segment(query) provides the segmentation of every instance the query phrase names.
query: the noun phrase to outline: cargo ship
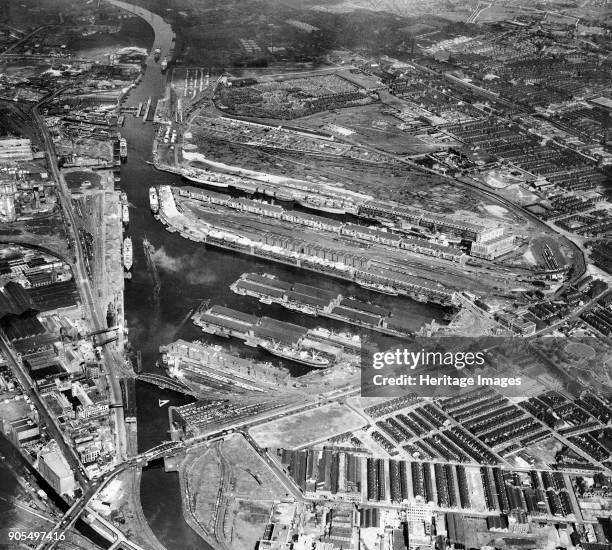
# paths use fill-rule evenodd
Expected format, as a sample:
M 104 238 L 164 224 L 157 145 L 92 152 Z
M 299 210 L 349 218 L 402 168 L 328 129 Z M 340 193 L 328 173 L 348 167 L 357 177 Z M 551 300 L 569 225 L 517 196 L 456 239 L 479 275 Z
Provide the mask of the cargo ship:
M 123 204 L 122 207 L 122 223 L 126 228 L 129 224 L 129 209 L 127 204 Z
M 344 331 L 336 332 L 323 327 L 319 327 L 312 329 L 309 333 L 309 337 L 337 343 L 349 349 L 361 350 L 361 340 L 359 336 Z
M 222 188 L 227 189 L 231 183 L 228 181 L 221 181 L 213 179 L 213 175 L 205 171 L 194 169 L 183 170 L 182 176 L 192 182 L 197 183 L 208 186 Z
M 294 199 L 296 203 L 306 208 L 328 213 L 341 214 L 347 214 L 347 209 L 343 202 L 326 197 L 308 196 Z
M 159 210 L 159 199 L 156 188 L 152 186 L 152 187 L 149 188 L 149 198 L 150 208 L 153 213 L 153 214 L 157 214 Z
M 317 368 L 327 368 L 330 364 L 330 360 L 317 355 L 316 353 L 298 349 L 290 346 L 283 346 L 275 342 L 266 341 L 259 344 L 260 347 L 269 353 L 278 357 L 296 362 Z
M 380 284 L 357 281 L 360 286 L 365 289 L 376 292 L 393 296 L 398 296 L 399 292 L 392 287 Z
M 160 48 L 156 48 L 154 51 L 154 58 L 155 62 L 158 62 L 160 58 L 161 54 L 161 50 Z
M 133 261 L 133 252 L 132 241 L 130 237 L 126 237 L 123 242 L 123 263 L 126 271 L 130 271 Z
M 121 138 L 119 144 L 120 142 L 120 158 L 123 160 L 127 159 L 127 141 L 125 138 Z

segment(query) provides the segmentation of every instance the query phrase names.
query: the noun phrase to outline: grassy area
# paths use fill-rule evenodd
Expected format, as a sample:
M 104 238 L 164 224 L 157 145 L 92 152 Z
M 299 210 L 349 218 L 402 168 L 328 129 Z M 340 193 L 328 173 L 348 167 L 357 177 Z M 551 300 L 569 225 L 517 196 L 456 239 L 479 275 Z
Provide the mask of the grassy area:
M 229 512 L 231 515 L 231 520 L 232 529 L 227 539 L 230 544 L 232 549 L 239 550 L 252 550 L 255 541 L 261 538 L 262 536 L 270 514 L 270 503 L 237 499 Z
M 320 440 L 327 439 L 335 435 L 349 431 L 356 430 L 365 425 L 365 420 L 345 405 L 331 404 L 267 423 L 249 430 L 252 436 L 262 447 L 292 448 L 304 446 Z

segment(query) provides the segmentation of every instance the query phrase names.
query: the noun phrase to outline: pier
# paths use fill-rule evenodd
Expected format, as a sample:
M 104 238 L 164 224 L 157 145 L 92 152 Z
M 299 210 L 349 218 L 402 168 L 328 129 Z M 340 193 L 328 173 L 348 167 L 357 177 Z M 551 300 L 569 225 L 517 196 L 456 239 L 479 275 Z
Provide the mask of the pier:
M 207 333 L 227 338 L 234 337 L 243 340 L 247 346 L 262 348 L 278 357 L 317 368 L 323 368 L 334 365 L 350 366 L 360 364 L 361 340 L 359 336 L 345 333 L 337 333 L 320 327 L 311 329 L 298 325 L 267 317 L 260 318 L 246 313 L 221 306 L 213 306 L 205 311 L 196 313 L 193 317 L 194 324 Z
M 394 336 L 405 337 L 412 334 L 396 311 L 331 292 L 321 288 L 297 283 L 293 284 L 280 280 L 273 276 L 268 274 L 245 273 L 229 287 L 237 294 L 255 297 L 263 304 L 277 304 L 287 309 L 303 313 L 308 315 L 324 317 L 344 322 L 362 328 Z

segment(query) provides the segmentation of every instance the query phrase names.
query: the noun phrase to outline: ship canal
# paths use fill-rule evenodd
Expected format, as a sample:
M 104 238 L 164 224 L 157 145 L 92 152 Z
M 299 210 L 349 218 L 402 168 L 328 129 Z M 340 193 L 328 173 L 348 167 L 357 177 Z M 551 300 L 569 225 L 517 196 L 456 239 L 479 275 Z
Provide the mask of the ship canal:
M 446 310 L 441 307 L 370 293 L 357 286 L 254 258 L 203 246 L 166 231 L 163 225 L 155 220 L 150 212 L 148 191 L 150 185 L 187 185 L 176 175 L 158 171 L 150 165 L 155 128 L 153 124 L 127 113 L 121 133 L 128 141 L 128 158 L 121 168 L 121 190 L 127 193 L 130 209 L 130 224 L 126 232 L 133 241 L 133 275 L 125 289 L 125 313 L 131 350 L 141 352 L 143 371 L 161 373 L 156 366 L 159 347 L 179 338 L 219 343 L 246 356 L 262 361 L 272 361 L 271 356 L 262 351 L 247 347 L 241 341 L 223 339 L 204 333 L 192 323 L 189 315 L 207 299 L 210 305 L 221 305 L 259 316 L 267 316 L 303 325 L 309 328 L 318 326 L 357 332 L 357 328 L 346 325 L 334 319 L 315 317 L 295 311 L 289 311 L 277 304 L 263 305 L 255 297 L 236 295 L 229 287 L 245 273 L 269 273 L 284 281 L 314 285 L 336 295 L 353 296 L 366 300 L 375 300 L 378 305 L 400 308 L 409 319 L 412 331 L 435 318 L 440 320 Z M 163 464 L 153 464 L 143 472 L 141 491 L 143 510 L 154 533 L 169 550 L 184 550 L 210 548 L 184 521 L 181 510 L 181 498 L 177 473 L 164 473 Z M 137 383 L 138 429 L 138 450 L 145 450 L 168 438 L 168 406 L 188 403 L 191 398 L 142 383 Z M 151 99 L 152 106 L 163 96 L 165 77 L 151 55 L 142 81 L 129 94 L 125 105 L 135 107 Z M 112 0 L 117 5 L 137 13 L 150 23 L 155 32 L 155 42 L 149 50 L 159 47 L 164 58 L 172 48 L 173 35 L 169 25 L 143 8 Z M 305 365 L 284 363 L 295 375 L 309 371 Z

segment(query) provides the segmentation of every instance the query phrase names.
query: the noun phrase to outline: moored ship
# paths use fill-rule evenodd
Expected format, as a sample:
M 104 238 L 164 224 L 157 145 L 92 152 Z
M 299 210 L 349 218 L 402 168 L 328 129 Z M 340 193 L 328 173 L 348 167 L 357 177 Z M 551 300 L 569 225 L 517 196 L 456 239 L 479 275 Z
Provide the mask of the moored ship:
M 150 187 L 149 190 L 149 196 L 150 208 L 153 213 L 153 214 L 157 214 L 159 210 L 159 199 L 156 188 L 154 187 Z
M 123 160 L 127 159 L 127 141 L 125 138 L 121 138 L 120 141 L 120 158 Z
M 127 204 L 123 204 L 122 207 L 122 221 L 123 225 L 127 227 L 129 224 L 129 209 Z
M 160 48 L 156 48 L 154 51 L 154 58 L 155 62 L 158 62 L 160 58 L 161 54 L 161 50 Z
M 393 287 L 387 286 L 380 284 L 374 283 L 358 282 L 358 283 L 362 288 L 376 292 L 396 296 L 400 293 Z
M 130 237 L 126 237 L 123 242 L 123 260 L 124 266 L 127 271 L 130 271 L 133 261 L 133 252 L 132 241 Z
M 259 346 L 275 356 L 317 368 L 327 368 L 330 364 L 329 360 L 316 354 L 316 353 L 298 349 L 293 346 L 286 346 L 280 345 L 274 342 L 267 341 L 259 343 Z
M 343 202 L 326 197 L 308 196 L 294 199 L 296 203 L 306 208 L 329 213 L 342 214 L 346 214 L 347 210 Z
M 164 72 L 166 71 L 168 65 L 167 58 L 163 58 L 165 59 L 161 62 L 161 71 Z
M 207 172 L 195 169 L 188 169 L 183 171 L 182 175 L 187 179 L 192 182 L 197 183 L 208 186 L 221 188 L 225 189 L 229 187 L 229 181 L 214 179 L 214 177 Z

